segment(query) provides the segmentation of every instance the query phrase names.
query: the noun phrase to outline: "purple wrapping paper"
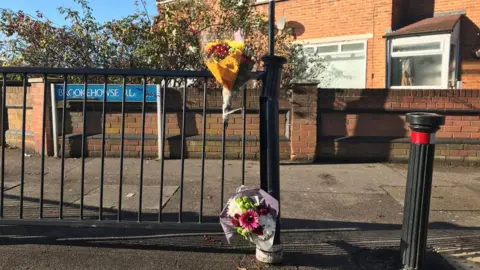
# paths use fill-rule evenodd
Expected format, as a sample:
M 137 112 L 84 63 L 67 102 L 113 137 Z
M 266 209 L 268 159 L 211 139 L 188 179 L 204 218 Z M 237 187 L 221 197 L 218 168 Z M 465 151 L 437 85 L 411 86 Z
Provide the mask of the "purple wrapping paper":
M 232 239 L 237 233 L 235 228 L 231 222 L 228 216 L 228 207 L 231 201 L 235 201 L 238 197 L 248 196 L 250 197 L 255 196 L 259 197 L 260 201 L 264 201 L 267 206 L 271 209 L 271 214 L 275 221 L 277 221 L 279 206 L 278 200 L 274 198 L 266 192 L 258 188 L 249 188 L 244 186 L 240 186 L 237 190 L 235 195 L 231 197 L 225 206 L 220 215 L 220 223 L 222 227 L 229 245 Z M 273 237 L 266 241 L 273 243 Z M 267 248 L 272 244 L 268 245 L 264 248 Z M 257 245 L 260 243 L 256 243 Z

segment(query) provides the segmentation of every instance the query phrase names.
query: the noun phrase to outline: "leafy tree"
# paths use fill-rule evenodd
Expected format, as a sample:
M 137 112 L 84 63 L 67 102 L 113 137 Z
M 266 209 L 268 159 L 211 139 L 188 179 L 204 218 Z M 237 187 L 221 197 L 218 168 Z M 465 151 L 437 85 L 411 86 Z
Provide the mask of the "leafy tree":
M 267 52 L 267 19 L 265 15 L 258 12 L 253 5 L 253 0 L 220 0 L 204 1 L 200 0 L 176 1 L 158 7 L 158 13 L 152 21 L 147 14 L 138 8 L 126 17 L 101 24 L 95 19 L 87 0 L 73 0 L 81 6 L 81 11 L 61 7 L 57 9 L 69 23 L 63 27 L 53 23 L 40 12 L 33 16 L 24 13 L 5 9 L 0 10 L 0 32 L 7 37 L 0 45 L 0 64 L 4 66 L 26 66 L 76 68 L 83 67 L 108 68 L 146 68 L 172 70 L 205 70 L 203 59 L 202 44 L 210 38 L 231 38 L 235 31 L 240 30 L 244 33 L 247 45 L 251 46 L 256 55 L 257 69 L 261 69 L 260 57 Z M 287 57 L 289 61 L 284 70 L 284 85 L 288 85 L 300 74 L 304 75 L 313 70 L 317 72 L 323 70 L 323 63 L 304 56 L 293 42 L 292 30 L 288 28 L 276 34 L 276 54 Z

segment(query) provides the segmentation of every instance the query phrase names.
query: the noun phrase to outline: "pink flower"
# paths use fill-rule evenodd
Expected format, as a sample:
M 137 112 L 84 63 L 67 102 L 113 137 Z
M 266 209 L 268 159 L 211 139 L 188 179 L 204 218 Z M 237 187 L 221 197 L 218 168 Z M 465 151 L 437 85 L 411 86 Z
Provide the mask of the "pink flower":
M 252 231 L 257 228 L 259 227 L 258 216 L 258 215 L 255 211 L 251 210 L 247 210 L 244 214 L 241 215 L 239 221 L 241 226 L 245 229 Z

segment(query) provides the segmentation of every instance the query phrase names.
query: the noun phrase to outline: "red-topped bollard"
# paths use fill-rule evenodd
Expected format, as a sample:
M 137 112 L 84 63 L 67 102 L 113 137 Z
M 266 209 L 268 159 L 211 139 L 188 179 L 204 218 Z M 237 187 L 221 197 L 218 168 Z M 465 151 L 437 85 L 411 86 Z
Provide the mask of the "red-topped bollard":
M 404 207 L 404 213 L 402 229 L 401 246 L 402 262 L 404 269 L 412 270 L 423 269 L 426 248 L 428 224 L 432 183 L 433 164 L 435 149 L 435 134 L 445 122 L 445 117 L 441 115 L 432 113 L 408 113 L 406 119 L 410 123 L 411 135 L 411 144 Z

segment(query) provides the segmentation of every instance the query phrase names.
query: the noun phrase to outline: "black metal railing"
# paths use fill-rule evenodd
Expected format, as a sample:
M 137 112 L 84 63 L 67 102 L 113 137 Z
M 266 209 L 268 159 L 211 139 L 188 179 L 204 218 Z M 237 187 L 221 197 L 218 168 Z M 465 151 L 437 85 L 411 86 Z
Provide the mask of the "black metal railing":
M 164 221 L 163 208 L 165 164 L 166 112 L 166 98 L 169 79 L 179 79 L 183 81 L 182 94 L 181 154 L 180 159 L 181 165 L 179 190 L 178 223 L 184 223 L 183 215 L 186 135 L 188 80 L 194 79 L 203 86 L 202 132 L 201 136 L 202 144 L 200 187 L 200 200 L 198 206 L 198 223 L 204 223 L 204 209 L 207 114 L 207 85 L 211 79 L 211 74 L 205 71 L 170 71 L 139 69 L 135 70 L 111 69 L 79 69 L 45 68 L 0 67 L 0 74 L 2 78 L 2 126 L 0 208 L 0 224 L 14 224 L 18 222 L 25 222 L 33 224 L 64 224 L 106 226 L 140 226 L 157 227 L 168 223 Z M 143 88 L 143 97 L 141 105 L 140 167 L 138 187 L 138 210 L 135 221 L 125 220 L 122 214 L 122 208 L 124 176 L 125 142 L 126 88 L 128 79 L 133 77 L 140 78 Z M 39 198 L 38 202 L 39 212 L 37 218 L 26 218 L 24 214 L 25 159 L 26 119 L 28 78 L 34 76 L 43 78 L 43 110 L 41 149 Z M 158 217 L 156 221 L 142 219 L 144 184 L 145 135 L 147 84 L 147 78 L 160 78 L 160 99 L 162 103 L 161 122 L 161 137 L 159 153 L 160 165 L 159 202 Z M 5 217 L 4 213 L 5 203 L 5 161 L 6 145 L 5 141 L 7 114 L 6 104 L 7 96 L 7 80 L 8 76 L 16 76 L 17 80 L 21 78 L 23 90 L 22 104 L 21 151 L 19 211 L 17 217 Z M 81 135 L 81 160 L 80 183 L 75 183 L 80 186 L 80 194 L 78 219 L 73 220 L 64 218 L 65 208 L 66 139 L 67 131 L 67 87 L 72 76 L 82 81 L 85 90 L 83 94 L 82 115 L 83 125 Z M 62 99 L 61 131 L 61 144 L 58 208 L 58 219 L 45 218 L 45 155 L 46 135 L 49 83 L 49 78 L 54 75 L 60 79 L 64 89 Z M 104 192 L 107 149 L 105 149 L 106 139 L 107 93 L 110 77 L 120 77 L 123 93 L 121 103 L 120 154 L 120 168 L 118 186 L 118 200 L 116 220 L 108 220 L 104 218 Z M 90 77 L 103 78 L 103 99 L 97 101 L 102 104 L 101 145 L 98 212 L 95 218 L 86 218 L 84 213 L 85 205 L 85 178 L 86 166 L 88 106 L 87 88 Z M 246 89 L 243 89 L 241 114 L 243 120 L 241 142 L 241 181 L 238 185 L 245 183 L 246 119 L 247 115 L 246 100 Z M 219 211 L 224 206 L 225 178 L 226 125 L 224 122 L 222 132 L 221 175 Z M 170 228 L 185 228 L 176 224 Z M 218 229 L 218 224 L 210 223 L 214 225 Z

